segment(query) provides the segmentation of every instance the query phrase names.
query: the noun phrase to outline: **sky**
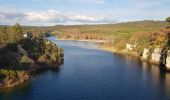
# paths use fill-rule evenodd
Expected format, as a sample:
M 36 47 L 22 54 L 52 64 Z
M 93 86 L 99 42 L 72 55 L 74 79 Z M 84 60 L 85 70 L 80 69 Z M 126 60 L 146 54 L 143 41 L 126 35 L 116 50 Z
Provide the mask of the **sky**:
M 131 21 L 152 20 L 158 20 L 163 21 L 166 17 L 170 16 L 170 0 L 0 0 L 0 25 L 12 25 L 18 22 L 22 25 L 38 26 L 42 26 L 63 25 L 87 24 L 107 24 L 123 22 Z

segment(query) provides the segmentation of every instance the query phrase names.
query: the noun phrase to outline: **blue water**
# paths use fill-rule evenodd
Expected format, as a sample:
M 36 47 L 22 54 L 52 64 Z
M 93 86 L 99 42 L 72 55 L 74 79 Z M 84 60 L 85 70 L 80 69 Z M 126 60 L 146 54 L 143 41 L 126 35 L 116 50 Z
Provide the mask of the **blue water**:
M 50 39 L 59 45 L 59 46 L 64 48 L 65 58 L 64 64 L 59 67 L 61 68 L 54 70 L 50 70 L 42 72 L 31 80 L 18 87 L 6 90 L 1 90 L 0 95 L 0 100 L 170 100 L 170 73 L 163 72 L 158 66 L 149 64 L 141 61 L 137 58 L 128 56 L 124 56 L 110 53 L 105 51 L 97 50 L 98 45 L 94 43 L 85 42 L 63 41 L 57 41 L 53 38 Z

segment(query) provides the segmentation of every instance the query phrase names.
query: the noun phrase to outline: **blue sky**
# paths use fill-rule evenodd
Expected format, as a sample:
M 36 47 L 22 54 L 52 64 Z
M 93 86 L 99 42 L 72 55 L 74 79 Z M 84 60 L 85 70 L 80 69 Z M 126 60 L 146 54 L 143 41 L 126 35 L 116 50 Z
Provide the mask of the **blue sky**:
M 169 13 L 170 7 L 170 0 L 0 0 L 0 24 L 3 24 L 12 25 L 17 22 L 21 23 L 23 25 L 48 25 L 67 24 L 65 25 L 72 24 L 94 24 L 113 23 L 124 22 L 128 21 L 149 20 L 163 20 L 167 17 L 170 16 L 170 11 Z

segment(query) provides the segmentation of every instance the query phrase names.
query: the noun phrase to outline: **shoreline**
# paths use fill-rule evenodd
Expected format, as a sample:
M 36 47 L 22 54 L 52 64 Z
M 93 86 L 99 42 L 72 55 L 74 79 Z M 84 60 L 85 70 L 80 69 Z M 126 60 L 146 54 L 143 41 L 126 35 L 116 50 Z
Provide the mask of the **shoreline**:
M 139 53 L 133 52 L 128 52 L 124 50 L 118 51 L 113 48 L 114 47 L 105 46 L 101 46 L 100 45 L 99 50 L 102 50 L 110 52 L 117 54 L 128 55 L 138 57 L 140 58 L 141 57 Z
M 35 75 L 43 70 L 50 70 L 57 69 L 61 66 L 57 64 L 58 65 L 49 66 L 45 66 L 33 65 L 33 67 L 27 70 L 22 72 L 23 73 L 25 74 L 22 75 L 17 77 L 17 79 L 16 81 L 14 77 L 14 81 L 15 80 L 11 85 L 11 83 L 9 84 L 5 83 L 2 85 L 1 83 L 0 89 L 6 89 L 15 87 L 20 85 L 26 82 L 27 81 L 28 81 L 34 77 Z
M 140 54 L 139 54 L 135 52 L 129 52 L 129 53 L 124 50 L 118 51 L 114 48 L 113 47 L 105 46 L 100 45 L 98 49 L 99 50 L 107 51 L 110 52 L 118 54 L 124 54 L 133 56 L 140 57 Z M 81 39 L 83 40 L 75 39 L 66 39 L 63 38 L 59 39 L 55 39 L 57 40 L 61 41 L 59 40 L 64 41 L 72 41 L 85 42 L 89 42 L 102 43 L 106 43 L 109 41 L 101 40 L 95 40 Z
M 125 55 L 123 56 L 127 55 L 132 56 L 139 58 L 142 62 L 146 62 L 151 64 L 158 65 L 160 66 L 159 62 L 156 62 L 149 60 L 148 61 L 144 59 L 143 60 L 141 54 L 136 52 L 127 52 L 126 50 L 122 50 L 118 51 L 113 47 L 105 46 L 100 45 L 99 48 L 96 49 L 101 50 L 113 53 L 118 54 Z M 96 40 L 82 40 L 68 39 L 55 39 L 58 40 L 71 41 L 75 41 L 90 42 L 96 42 L 101 43 L 105 43 L 108 41 Z M 170 69 L 167 69 L 165 66 L 166 71 L 170 72 L 169 71 Z
M 94 40 L 82 39 L 83 40 L 75 39 L 65 39 L 61 38 L 63 39 L 57 39 L 55 40 L 68 41 L 73 41 L 86 42 L 92 42 L 101 43 L 105 43 L 109 41 L 99 40 Z

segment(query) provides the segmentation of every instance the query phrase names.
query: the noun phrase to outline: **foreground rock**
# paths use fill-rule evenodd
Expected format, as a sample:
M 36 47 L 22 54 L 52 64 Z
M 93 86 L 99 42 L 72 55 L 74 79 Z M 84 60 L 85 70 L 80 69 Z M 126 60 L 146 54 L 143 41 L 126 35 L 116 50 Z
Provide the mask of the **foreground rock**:
M 149 48 L 145 48 L 143 51 L 141 59 L 144 61 L 148 61 L 150 56 L 150 52 L 151 53 Z

